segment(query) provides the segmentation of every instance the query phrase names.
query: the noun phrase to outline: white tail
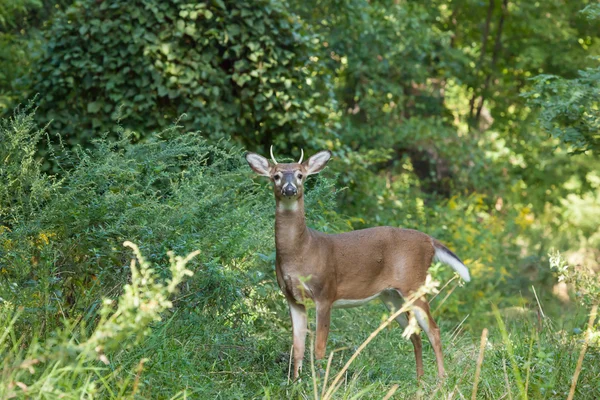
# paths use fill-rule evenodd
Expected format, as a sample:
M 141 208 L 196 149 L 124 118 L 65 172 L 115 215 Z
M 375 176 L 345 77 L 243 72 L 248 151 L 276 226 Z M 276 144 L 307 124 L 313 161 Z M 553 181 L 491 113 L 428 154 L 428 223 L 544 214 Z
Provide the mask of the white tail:
M 467 282 L 470 282 L 470 274 L 468 269 L 458 257 L 451 251 L 444 246 L 438 243 L 434 243 L 435 253 L 435 257 L 438 261 L 450 266 L 451 268 L 455 270 L 462 279 Z

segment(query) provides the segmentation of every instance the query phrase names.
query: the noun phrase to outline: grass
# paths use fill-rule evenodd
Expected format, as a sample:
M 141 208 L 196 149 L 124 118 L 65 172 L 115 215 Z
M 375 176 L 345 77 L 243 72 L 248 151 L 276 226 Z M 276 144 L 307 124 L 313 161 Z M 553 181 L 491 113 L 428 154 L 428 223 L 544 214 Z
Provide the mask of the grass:
M 283 298 L 272 309 L 266 309 L 250 324 L 223 324 L 223 318 L 186 306 L 181 299 L 177 308 L 162 312 L 162 320 L 151 323 L 150 333 L 125 321 L 120 321 L 128 330 L 147 333 L 135 346 L 118 335 L 117 346 L 106 346 L 106 352 L 96 350 L 92 358 L 70 357 L 58 359 L 62 363 L 50 362 L 35 355 L 35 341 L 26 350 L 22 337 L 7 324 L 1 332 L 0 351 L 5 357 L 2 381 L 5 386 L 4 398 L 11 398 L 8 394 L 23 398 L 34 388 L 40 389 L 42 380 L 58 387 L 72 399 L 82 394 L 76 390 L 85 378 L 86 385 L 94 388 L 88 398 L 134 398 L 289 399 L 383 399 L 487 398 L 492 399 L 565 399 L 574 386 L 574 399 L 600 399 L 600 353 L 597 345 L 590 340 L 593 323 L 588 321 L 588 330 L 574 331 L 573 326 L 585 327 L 588 313 L 571 314 L 569 320 L 555 321 L 546 316 L 540 324 L 535 313 L 525 313 L 508 316 L 507 310 L 496 310 L 488 315 L 472 316 L 466 321 L 476 321 L 489 327 L 487 341 L 473 322 L 447 320 L 441 315 L 436 316 L 442 332 L 447 378 L 441 382 L 437 380 L 434 353 L 424 337 L 424 359 L 425 377 L 417 383 L 412 343 L 402 338 L 402 330 L 394 324 L 387 326 L 381 323 L 390 317 L 383 306 L 375 302 L 358 309 L 334 310 L 330 338 L 328 342 L 329 359 L 307 364 L 299 382 L 288 383 L 291 329 Z M 87 343 L 75 325 L 53 342 L 68 349 L 65 343 Z M 134 296 L 150 301 L 142 289 L 134 289 Z M 574 372 L 580 370 L 575 386 Z M 368 338 L 373 341 L 364 346 L 360 346 Z M 340 378 L 336 384 L 334 377 L 339 374 Z M 60 398 L 47 395 L 39 398 Z M 116 321 L 108 315 L 105 320 Z
M 381 399 L 397 385 L 393 398 L 467 398 L 471 396 L 477 365 L 481 368 L 477 398 L 509 398 L 510 394 L 516 398 L 566 398 L 577 363 L 582 337 L 553 329 L 549 320 L 540 333 L 536 329 L 537 320 L 525 318 L 514 318 L 506 321 L 505 335 L 495 326 L 490 326 L 490 335 L 485 348 L 485 359 L 478 364 L 478 334 L 469 332 L 453 335 L 458 325 L 438 318 L 441 326 L 448 377 L 442 384 L 437 381 L 433 351 L 424 339 L 425 376 L 420 385 L 416 382 L 412 344 L 401 337 L 401 330 L 395 326 L 384 329 L 359 355 L 344 374 L 334 398 Z M 324 375 L 318 371 L 313 382 L 309 366 L 304 369 L 301 382 L 287 384 L 289 349 L 291 334 L 285 314 L 276 316 L 277 329 L 268 334 L 255 332 L 243 334 L 213 327 L 193 314 L 176 314 L 156 328 L 154 333 L 134 351 L 120 353 L 118 362 L 131 368 L 147 357 L 140 392 L 143 397 L 167 398 L 183 390 L 190 397 L 223 399 L 242 398 L 295 398 L 304 399 L 321 398 Z M 376 329 L 384 313 L 383 307 L 372 304 L 362 309 L 334 312 L 329 350 L 346 348 L 333 354 L 329 376 L 337 374 L 363 340 Z M 600 378 L 600 354 L 595 347 L 585 355 L 575 398 L 592 399 L 600 396 L 597 383 Z M 526 393 L 519 380 L 518 375 L 529 377 Z M 326 369 L 326 362 L 316 362 L 316 371 Z M 502 373 L 505 362 L 509 367 L 506 374 Z

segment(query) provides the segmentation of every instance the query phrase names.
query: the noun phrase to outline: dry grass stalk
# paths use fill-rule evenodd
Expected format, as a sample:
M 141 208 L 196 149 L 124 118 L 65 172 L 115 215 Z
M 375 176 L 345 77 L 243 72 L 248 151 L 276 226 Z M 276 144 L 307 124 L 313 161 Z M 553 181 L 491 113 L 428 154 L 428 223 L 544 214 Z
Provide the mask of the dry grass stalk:
M 326 391 L 330 370 L 334 353 L 342 351 L 348 349 L 348 347 L 342 347 L 331 352 L 329 357 L 325 373 L 321 395 L 321 398 L 323 398 L 325 394 L 325 389 Z
M 569 394 L 567 400 L 573 400 L 574 396 L 578 378 L 580 373 L 584 357 L 592 331 L 592 327 L 597 315 L 598 305 L 594 305 L 591 312 L 585 337 L 584 342 L 579 357 L 575 372 L 573 376 L 572 382 Z
M 382 400 L 386 400 L 390 399 L 392 395 L 396 392 L 399 386 L 400 385 L 396 384 L 392 386 L 392 387 L 385 396 Z
M 335 352 L 331 352 L 329 356 L 325 373 L 321 395 L 321 398 L 323 398 L 326 389 L 329 376 L 330 369 L 334 353 Z
M 453 281 L 457 278 L 458 278 L 458 275 L 455 275 L 445 283 L 439 291 L 439 292 L 434 295 L 428 302 L 430 305 L 440 293 Z
M 532 284 L 532 289 L 540 311 L 542 318 L 546 318 L 546 317 L 545 313 L 544 313 L 539 299 L 537 295 L 537 293 L 534 286 Z
M 485 348 L 487 341 L 488 329 L 484 328 L 482 332 L 481 338 L 480 349 L 476 369 L 474 381 L 473 385 L 472 400 L 476 400 L 477 389 L 479 381 L 480 374 L 484 356 Z
M 315 367 L 314 352 L 314 337 L 311 331 L 310 340 L 311 338 L 310 343 L 311 343 L 310 348 L 310 357 L 311 369 L 313 385 L 313 391 L 315 400 L 318 400 L 318 387 L 317 383 Z
M 460 286 L 460 282 L 457 282 L 452 288 L 441 301 L 437 306 L 435 310 L 432 313 L 432 315 L 436 315 L 437 313 L 437 312 L 449 297 L 453 292 L 456 288 Z

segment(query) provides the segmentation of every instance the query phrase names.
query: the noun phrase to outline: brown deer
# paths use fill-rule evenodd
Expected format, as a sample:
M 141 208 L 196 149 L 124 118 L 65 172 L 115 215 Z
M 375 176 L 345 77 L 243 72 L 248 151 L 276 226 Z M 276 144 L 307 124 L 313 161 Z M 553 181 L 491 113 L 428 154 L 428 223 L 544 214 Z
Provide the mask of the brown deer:
M 425 283 L 427 272 L 434 258 L 450 266 L 466 281 L 470 281 L 469 270 L 455 254 L 435 239 L 419 231 L 389 227 L 378 227 L 337 234 L 325 234 L 306 227 L 304 201 L 304 183 L 307 177 L 322 171 L 331 157 L 331 151 L 318 152 L 303 163 L 303 152 L 298 163 L 276 163 L 271 147 L 272 165 L 266 158 L 254 153 L 244 155 L 251 168 L 259 175 L 269 177 L 272 182 L 276 203 L 275 233 L 276 253 L 276 274 L 278 283 L 289 305 L 293 332 L 294 379 L 298 378 L 305 350 L 305 341 L 307 330 L 307 313 L 303 303 L 308 297 L 315 303 L 317 319 L 315 353 L 317 359 L 324 358 L 332 307 L 348 307 L 357 306 L 379 297 L 388 308 L 399 310 L 405 297 L 414 292 Z M 445 375 L 439 329 L 432 317 L 427 299 L 421 297 L 414 301 L 411 309 L 419 325 L 426 333 L 435 353 L 439 377 Z M 411 334 L 414 349 L 418 379 L 423 375 L 422 344 L 419 334 Z M 408 323 L 407 315 L 401 314 L 396 321 L 405 328 Z

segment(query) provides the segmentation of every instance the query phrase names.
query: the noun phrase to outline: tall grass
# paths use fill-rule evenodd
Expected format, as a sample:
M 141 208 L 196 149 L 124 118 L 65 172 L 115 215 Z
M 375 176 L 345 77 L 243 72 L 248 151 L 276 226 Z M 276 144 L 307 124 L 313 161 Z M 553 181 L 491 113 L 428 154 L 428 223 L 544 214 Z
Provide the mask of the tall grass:
M 66 320 L 64 328 L 55 331 L 51 339 L 41 341 L 34 337 L 24 348 L 23 336 L 15 330 L 16 324 L 22 316 L 23 310 L 7 302 L 0 303 L 0 315 L 4 317 L 0 323 L 0 357 L 2 361 L 2 378 L 0 386 L 0 399 L 18 398 L 24 398 L 133 398 L 138 391 L 144 360 L 140 360 L 137 368 L 132 371 L 124 371 L 120 368 L 110 368 L 114 352 L 127 350 L 137 344 L 151 333 L 151 324 L 160 321 L 165 311 L 173 307 L 170 299 L 186 276 L 193 276 L 192 272 L 185 265 L 200 252 L 194 252 L 183 258 L 169 253 L 171 277 L 164 282 L 157 278 L 156 272 L 144 258 L 136 245 L 125 241 L 125 246 L 132 248 L 136 258 L 131 260 L 131 282 L 125 286 L 116 306 L 112 299 L 105 299 L 98 315 L 99 319 L 90 326 L 83 320 Z

